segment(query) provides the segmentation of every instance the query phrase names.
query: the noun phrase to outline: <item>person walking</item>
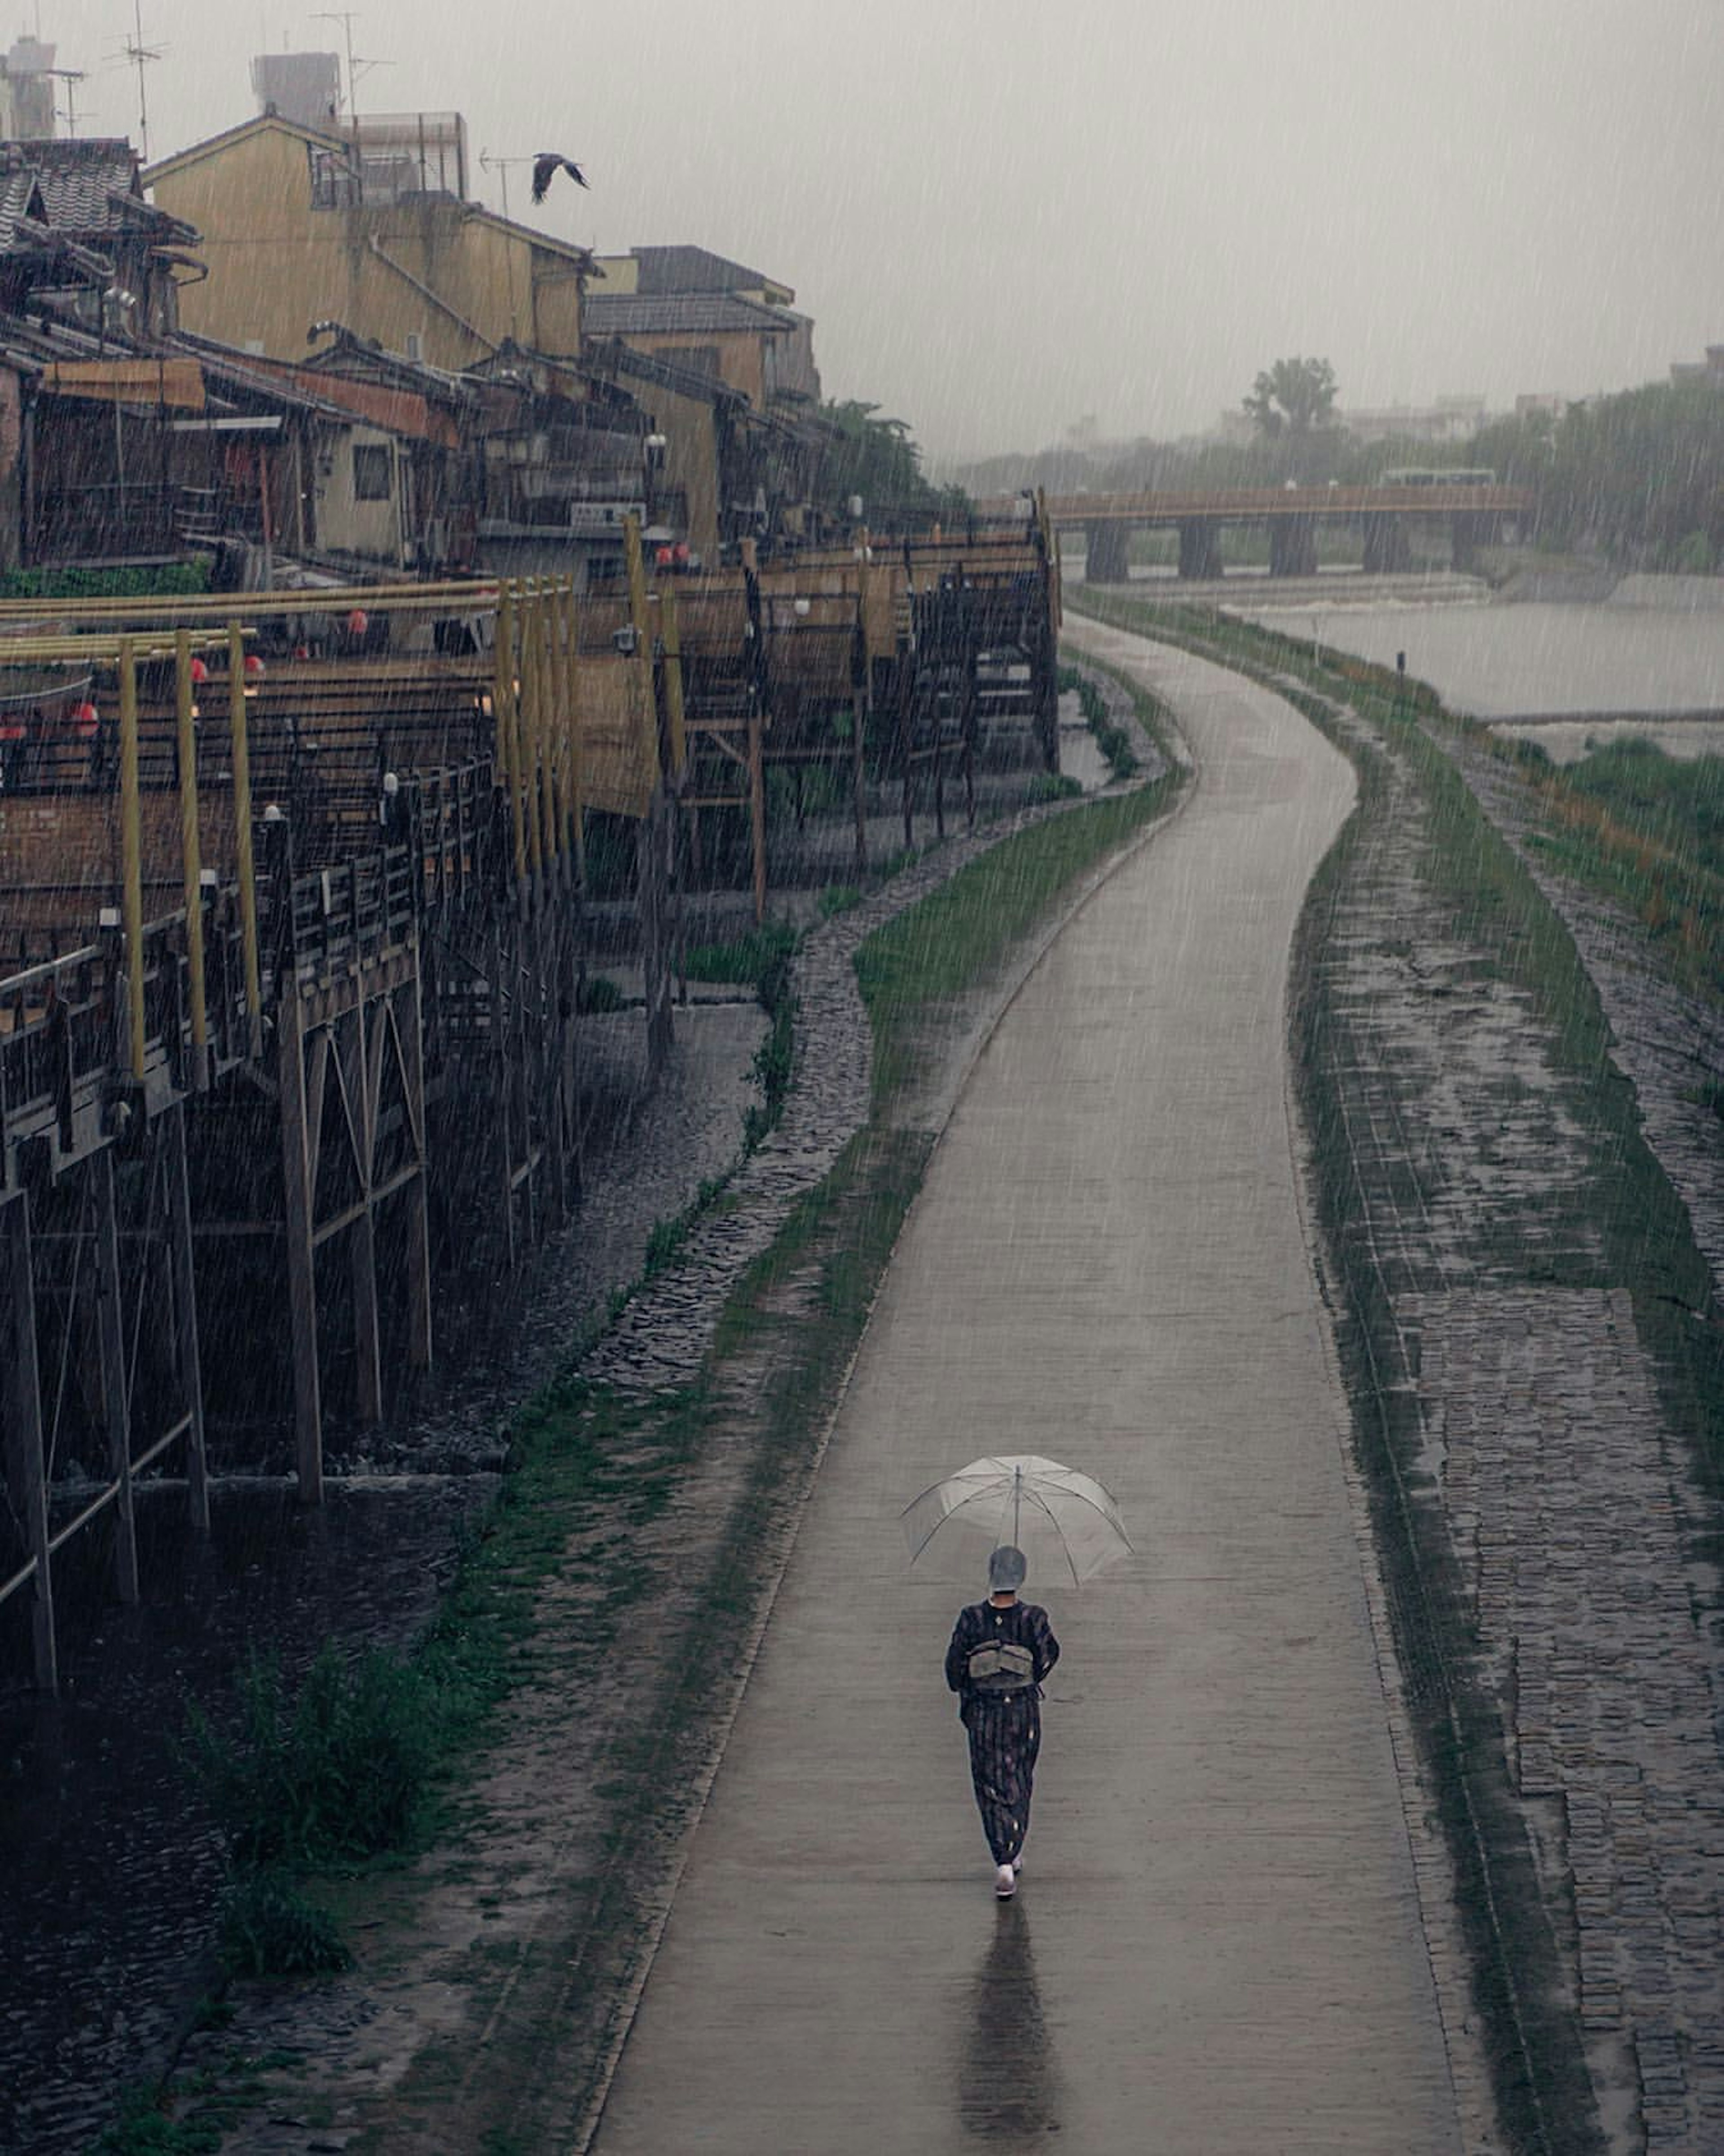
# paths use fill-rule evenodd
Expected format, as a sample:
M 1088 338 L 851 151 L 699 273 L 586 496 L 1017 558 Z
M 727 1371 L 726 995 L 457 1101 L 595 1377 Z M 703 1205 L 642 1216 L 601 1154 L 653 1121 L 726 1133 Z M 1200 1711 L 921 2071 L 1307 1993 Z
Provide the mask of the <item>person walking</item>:
M 1003 1544 L 993 1550 L 988 1564 L 989 1598 L 960 1611 L 945 1657 L 947 1686 L 960 1696 L 960 1719 L 967 1732 L 973 1791 L 995 1868 L 994 1892 L 1002 1901 L 1014 1895 L 1029 1818 L 1034 1773 L 1039 1747 L 1041 1684 L 1059 1659 L 1060 1649 L 1044 1609 L 1019 1600 L 1018 1592 L 1027 1574 L 1027 1559 L 1017 1548 Z

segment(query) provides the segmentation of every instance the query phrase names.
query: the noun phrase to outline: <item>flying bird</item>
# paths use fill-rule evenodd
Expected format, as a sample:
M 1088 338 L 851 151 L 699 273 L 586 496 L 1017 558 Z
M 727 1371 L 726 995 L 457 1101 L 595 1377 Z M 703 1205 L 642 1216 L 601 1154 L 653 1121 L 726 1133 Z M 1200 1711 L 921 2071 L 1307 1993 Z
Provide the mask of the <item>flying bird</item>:
M 576 182 L 585 189 L 589 184 L 577 163 L 571 158 L 557 153 L 539 153 L 533 161 L 531 189 L 531 199 L 534 204 L 543 203 L 556 172 L 560 169 L 567 172 Z

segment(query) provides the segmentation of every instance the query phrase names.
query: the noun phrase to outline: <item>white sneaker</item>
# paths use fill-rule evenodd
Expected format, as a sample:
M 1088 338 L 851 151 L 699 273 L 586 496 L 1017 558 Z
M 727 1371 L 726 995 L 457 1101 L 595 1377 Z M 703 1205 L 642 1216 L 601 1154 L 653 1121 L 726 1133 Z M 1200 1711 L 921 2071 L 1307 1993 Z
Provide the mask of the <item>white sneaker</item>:
M 1015 1869 L 1011 1864 L 1001 1864 L 997 1870 L 994 1889 L 997 1898 L 1003 1900 L 1010 1898 L 1015 1894 L 1017 1881 Z

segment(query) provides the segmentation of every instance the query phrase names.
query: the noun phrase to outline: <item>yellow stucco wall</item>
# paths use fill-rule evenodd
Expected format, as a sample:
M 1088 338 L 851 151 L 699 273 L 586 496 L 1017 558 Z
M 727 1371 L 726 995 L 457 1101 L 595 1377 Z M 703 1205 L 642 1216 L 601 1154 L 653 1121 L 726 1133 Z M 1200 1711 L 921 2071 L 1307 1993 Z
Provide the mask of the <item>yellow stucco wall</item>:
M 151 188 L 156 204 L 198 228 L 209 278 L 182 290 L 181 321 L 187 331 L 290 359 L 305 357 L 311 323 L 331 319 L 398 353 L 416 331 L 425 362 L 454 370 L 480 360 L 508 336 L 555 355 L 579 353 L 580 301 L 575 262 L 466 205 L 430 198 L 391 205 L 315 209 L 308 142 L 289 130 L 264 126 L 156 177 Z
M 719 334 L 679 331 L 665 333 L 630 333 L 624 341 L 634 348 L 672 358 L 690 351 L 716 349 L 719 378 L 726 385 L 746 394 L 757 410 L 765 408 L 762 336 L 750 331 Z

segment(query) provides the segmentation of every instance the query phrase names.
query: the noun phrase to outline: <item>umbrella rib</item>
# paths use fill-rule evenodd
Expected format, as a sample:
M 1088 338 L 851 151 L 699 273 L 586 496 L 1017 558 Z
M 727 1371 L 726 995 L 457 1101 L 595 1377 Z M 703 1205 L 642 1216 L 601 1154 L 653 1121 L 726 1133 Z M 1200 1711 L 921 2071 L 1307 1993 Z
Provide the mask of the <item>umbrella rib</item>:
M 1084 1491 L 1070 1485 L 1061 1484 L 1060 1487 L 1061 1495 L 1085 1504 L 1101 1517 L 1119 1532 L 1129 1548 L 1134 1548 L 1125 1529 L 1116 1502 L 1109 1496 L 1105 1502 L 1099 1502 Z
M 1071 1574 L 1075 1589 L 1081 1585 L 1064 1530 L 1059 1520 L 1039 1491 L 1031 1485 L 1028 1494 L 1046 1515 L 1054 1528 L 1058 1545 Z

